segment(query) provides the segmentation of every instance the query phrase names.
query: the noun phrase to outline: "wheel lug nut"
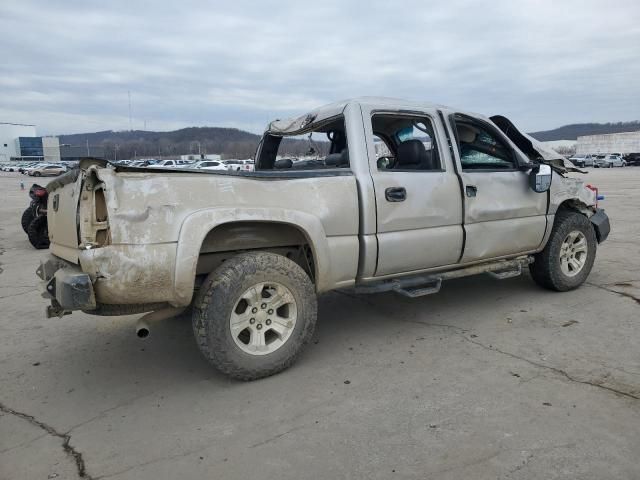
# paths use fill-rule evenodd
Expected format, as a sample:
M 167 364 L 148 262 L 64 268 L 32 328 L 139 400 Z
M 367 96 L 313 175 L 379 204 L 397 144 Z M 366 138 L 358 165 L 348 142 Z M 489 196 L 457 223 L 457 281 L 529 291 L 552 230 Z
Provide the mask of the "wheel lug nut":
M 262 324 L 258 324 L 256 328 L 259 330 L 262 329 Z
M 255 322 L 255 318 L 250 318 L 249 322 L 251 323 L 249 324 L 254 324 Z
M 267 324 L 265 325 L 270 325 L 271 323 L 271 319 L 267 319 L 265 323 Z
M 257 313 L 258 309 L 255 307 L 251 309 L 252 313 Z
M 267 307 L 266 303 L 262 303 L 261 306 L 262 309 L 265 309 Z
M 273 309 L 269 309 L 268 312 L 269 315 L 273 314 Z

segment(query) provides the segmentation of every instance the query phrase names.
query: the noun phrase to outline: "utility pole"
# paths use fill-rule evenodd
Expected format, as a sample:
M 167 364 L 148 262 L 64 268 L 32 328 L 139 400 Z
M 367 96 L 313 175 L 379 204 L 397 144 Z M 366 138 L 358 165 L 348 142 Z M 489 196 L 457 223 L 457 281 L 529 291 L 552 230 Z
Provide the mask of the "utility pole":
M 132 124 L 131 105 L 131 98 L 130 89 L 128 92 L 128 101 L 129 119 L 129 130 L 132 131 Z
M 87 138 L 86 142 L 87 152 L 87 156 L 90 157 L 90 152 L 89 141 Z

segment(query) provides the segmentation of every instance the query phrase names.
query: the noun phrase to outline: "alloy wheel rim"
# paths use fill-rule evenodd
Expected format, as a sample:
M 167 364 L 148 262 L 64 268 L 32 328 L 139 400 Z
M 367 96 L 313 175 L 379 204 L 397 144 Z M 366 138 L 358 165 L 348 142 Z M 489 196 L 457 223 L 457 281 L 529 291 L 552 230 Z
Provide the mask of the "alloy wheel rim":
M 585 266 L 588 256 L 588 248 L 586 236 L 581 232 L 576 230 L 569 233 L 562 242 L 560 249 L 560 264 L 561 270 L 567 277 L 572 277 L 580 273 Z
M 272 353 L 282 347 L 292 334 L 296 324 L 298 311 L 295 298 L 290 290 L 285 286 L 276 282 L 261 282 L 250 287 L 240 296 L 234 307 L 230 316 L 229 326 L 232 337 L 235 343 L 242 351 L 251 355 L 264 355 Z

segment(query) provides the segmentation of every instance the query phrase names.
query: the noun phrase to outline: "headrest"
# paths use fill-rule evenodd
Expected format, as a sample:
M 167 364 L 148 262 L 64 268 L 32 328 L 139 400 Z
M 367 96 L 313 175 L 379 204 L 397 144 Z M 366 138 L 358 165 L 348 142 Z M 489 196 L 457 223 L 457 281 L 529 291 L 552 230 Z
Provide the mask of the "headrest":
M 402 142 L 398 145 L 397 152 L 397 161 L 399 166 L 417 165 L 427 161 L 427 153 L 424 144 L 419 139 L 413 139 Z
M 463 124 L 457 124 L 456 127 L 458 133 L 459 141 L 462 143 L 472 143 L 476 140 L 477 132 L 473 128 Z

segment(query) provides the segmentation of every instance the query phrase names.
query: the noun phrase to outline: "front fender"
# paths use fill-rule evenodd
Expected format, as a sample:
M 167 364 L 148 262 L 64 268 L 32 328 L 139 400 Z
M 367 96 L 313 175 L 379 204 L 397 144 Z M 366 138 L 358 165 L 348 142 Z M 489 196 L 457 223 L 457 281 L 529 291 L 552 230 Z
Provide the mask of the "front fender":
M 189 304 L 192 300 L 197 264 L 202 244 L 208 233 L 215 228 L 226 223 L 247 221 L 258 222 L 268 222 L 288 224 L 303 231 L 313 252 L 315 263 L 316 291 L 321 292 L 328 289 L 331 276 L 331 266 L 327 236 L 319 219 L 310 214 L 293 210 L 274 208 L 212 208 L 199 210 L 186 217 L 181 226 L 178 241 L 174 282 L 174 287 L 176 298 L 176 304 L 183 306 Z

